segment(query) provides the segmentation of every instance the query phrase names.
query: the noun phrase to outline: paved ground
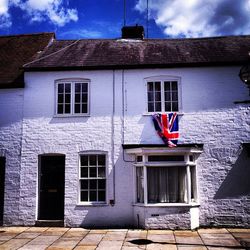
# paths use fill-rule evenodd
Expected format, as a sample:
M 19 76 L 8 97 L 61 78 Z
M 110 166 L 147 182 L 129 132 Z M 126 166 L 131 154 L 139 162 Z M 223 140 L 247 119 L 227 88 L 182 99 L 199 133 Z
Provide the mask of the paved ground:
M 110 230 L 88 230 L 80 228 L 59 228 L 37 227 L 0 227 L 0 249 L 9 249 L 36 250 L 44 249 L 55 250 L 64 249 L 87 250 L 133 250 L 138 249 L 155 250 L 162 249 L 177 250 L 175 249 L 185 250 L 222 249 L 250 249 L 250 229 L 201 229 L 197 231 L 186 231 L 156 230 L 130 230 L 126 229 Z

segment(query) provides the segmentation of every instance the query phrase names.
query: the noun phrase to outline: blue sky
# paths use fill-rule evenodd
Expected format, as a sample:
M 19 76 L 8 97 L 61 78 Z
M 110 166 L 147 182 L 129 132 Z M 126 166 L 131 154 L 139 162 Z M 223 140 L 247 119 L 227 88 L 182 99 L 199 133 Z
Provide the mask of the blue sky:
M 124 0 L 0 0 L 0 35 L 4 35 L 43 32 L 51 31 L 55 32 L 58 39 L 95 38 L 119 38 L 121 35 L 121 30 L 124 20 Z M 239 35 L 250 34 L 250 0 L 148 0 L 149 4 L 149 38 L 188 37 L 203 37 L 227 35 Z M 126 25 L 133 25 L 137 24 L 146 26 L 146 6 L 147 0 L 126 0 Z

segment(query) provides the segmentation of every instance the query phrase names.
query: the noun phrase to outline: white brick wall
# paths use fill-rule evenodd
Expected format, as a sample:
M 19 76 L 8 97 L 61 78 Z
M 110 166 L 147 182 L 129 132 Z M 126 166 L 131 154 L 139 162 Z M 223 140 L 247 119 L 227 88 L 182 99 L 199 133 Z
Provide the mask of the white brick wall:
M 23 97 L 23 89 L 1 89 L 0 92 L 0 155 L 6 158 L 5 190 L 4 205 L 4 224 L 20 224 L 19 215 L 19 204 L 20 166 L 21 143 L 22 123 Z
M 65 226 L 124 226 L 133 224 L 137 225 L 137 212 L 144 221 L 139 222 L 146 227 L 165 228 L 190 227 L 190 212 L 182 208 L 177 209 L 169 208 L 137 208 L 132 206 L 135 187 L 133 181 L 133 169 L 132 164 L 123 161 L 122 146 L 122 75 L 122 71 L 118 69 L 115 73 L 115 111 L 114 122 L 112 126 L 113 94 L 113 71 L 93 71 L 26 73 L 26 87 L 24 91 L 24 110 L 22 149 L 22 159 L 21 163 L 19 221 L 15 218 L 6 222 L 11 223 L 34 224 L 37 217 L 38 183 L 38 155 L 48 153 L 60 153 L 66 155 L 65 179 Z M 200 204 L 200 225 L 208 225 L 212 223 L 219 225 L 231 223 L 236 226 L 239 220 L 242 226 L 249 226 L 249 194 L 240 190 L 232 195 L 224 188 L 227 178 L 234 179 L 234 185 L 240 184 L 236 177 L 229 173 L 234 173 L 239 164 L 235 164 L 241 151 L 240 146 L 242 142 L 250 141 L 249 114 L 250 110 L 247 105 L 234 105 L 234 101 L 248 99 L 247 90 L 238 78 L 239 67 L 217 68 L 203 68 L 164 69 L 146 70 L 124 70 L 124 144 L 155 143 L 162 143 L 155 133 L 150 116 L 145 115 L 146 105 L 146 91 L 144 78 L 152 76 L 176 76 L 181 77 L 181 85 L 183 114 L 180 118 L 180 130 L 181 136 L 180 143 L 204 143 L 204 151 L 199 158 L 197 167 L 198 171 Z M 79 152 L 87 150 L 101 150 L 108 153 L 108 180 L 107 200 L 115 199 L 115 206 L 108 205 L 98 207 L 84 206 L 78 205 L 78 162 Z M 54 81 L 60 78 L 87 78 L 91 80 L 90 87 L 90 117 L 58 118 L 54 117 L 55 91 Z M 244 161 L 249 163 L 249 159 L 243 153 Z M 115 183 L 112 182 L 115 171 Z M 11 209 L 11 205 L 7 205 L 7 209 Z M 115 132 L 112 138 L 112 128 Z M 159 216 L 152 217 L 157 212 Z M 115 167 L 112 163 L 113 158 Z M 128 155 L 124 156 L 129 159 Z

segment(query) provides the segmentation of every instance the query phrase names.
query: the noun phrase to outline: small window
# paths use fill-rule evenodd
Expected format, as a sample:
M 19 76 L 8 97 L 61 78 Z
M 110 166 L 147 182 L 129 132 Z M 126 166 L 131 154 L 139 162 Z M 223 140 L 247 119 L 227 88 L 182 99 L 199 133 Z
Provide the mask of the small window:
M 179 99 L 178 82 L 177 80 L 171 81 L 166 81 L 163 80 L 159 81 L 148 81 L 147 84 L 147 111 L 150 112 L 178 112 L 179 110 Z
M 136 161 L 138 162 L 142 162 L 143 159 L 141 155 L 140 155 L 136 157 Z
M 89 112 L 89 81 L 83 80 L 61 80 L 56 82 L 56 94 L 57 98 L 56 107 L 56 114 L 59 115 L 79 115 L 88 114 Z
M 106 156 L 102 154 L 87 154 L 85 155 L 80 155 L 80 184 L 79 182 L 80 188 L 80 202 L 102 202 L 102 203 L 106 201 Z

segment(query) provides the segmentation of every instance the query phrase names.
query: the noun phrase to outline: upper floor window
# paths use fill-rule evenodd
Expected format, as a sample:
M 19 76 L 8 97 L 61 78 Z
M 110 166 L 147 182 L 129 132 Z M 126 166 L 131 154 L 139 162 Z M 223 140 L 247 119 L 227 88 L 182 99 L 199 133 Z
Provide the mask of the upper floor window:
M 156 79 L 158 80 L 148 80 L 147 83 L 147 111 L 150 112 L 178 112 L 179 110 L 179 97 L 178 84 L 178 80 L 160 80 Z
M 68 80 L 58 80 L 56 83 L 56 114 L 59 115 L 78 115 L 89 114 L 89 80 L 77 79 L 70 79 Z

